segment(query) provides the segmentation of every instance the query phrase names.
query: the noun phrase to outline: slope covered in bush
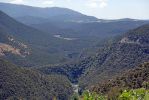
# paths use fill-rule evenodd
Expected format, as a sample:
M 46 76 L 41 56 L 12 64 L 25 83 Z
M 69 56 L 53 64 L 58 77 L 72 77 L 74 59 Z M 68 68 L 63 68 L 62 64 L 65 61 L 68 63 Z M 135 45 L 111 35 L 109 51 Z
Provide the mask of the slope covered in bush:
M 149 63 L 145 63 L 141 65 L 140 66 L 135 68 L 136 69 L 132 69 L 124 73 L 123 72 L 121 76 L 118 76 L 110 80 L 106 81 L 103 82 L 91 87 L 91 91 L 97 92 L 98 93 L 102 93 L 107 94 L 105 93 L 112 94 L 110 95 L 117 93 L 115 92 L 119 92 L 125 89 L 131 89 L 144 88 L 149 89 Z
M 25 99 L 31 100 L 35 99 L 36 100 L 49 100 L 52 98 L 56 97 L 57 99 L 64 100 L 68 100 L 70 95 L 72 94 L 72 88 L 70 83 L 68 79 L 62 76 L 54 75 L 52 75 L 46 76 L 34 70 L 18 67 L 4 60 L 0 59 L 0 92 L 0 99 L 2 100 L 9 99 L 11 100 L 16 98 L 18 99 L 27 100 Z
M 72 96 L 73 100 L 107 100 L 148 100 L 149 98 L 149 63 L 144 63 L 134 69 L 128 70 L 130 71 L 125 72 L 121 75 L 110 80 L 105 81 L 101 83 L 100 82 L 96 85 L 92 86 L 91 85 L 89 90 L 87 89 L 80 95 L 75 94 L 75 95 Z
M 89 62 L 86 60 L 87 61 L 85 65 L 86 66 L 88 66 L 86 71 L 80 79 L 80 85 L 81 83 L 83 87 L 89 85 L 96 84 L 96 83 L 104 80 L 109 79 L 115 76 L 116 75 L 118 75 L 125 70 L 131 69 L 149 60 L 149 25 L 144 25 L 128 32 L 122 36 L 115 39 L 113 43 L 110 43 L 99 50 L 95 57 L 92 57 L 92 58 Z

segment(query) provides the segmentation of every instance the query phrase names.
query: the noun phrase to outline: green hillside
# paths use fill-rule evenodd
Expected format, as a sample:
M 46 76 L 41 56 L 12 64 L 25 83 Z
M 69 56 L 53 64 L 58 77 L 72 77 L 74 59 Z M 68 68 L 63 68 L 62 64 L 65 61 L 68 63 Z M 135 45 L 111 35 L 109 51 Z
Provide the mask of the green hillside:
M 112 91 L 114 92 L 114 89 L 118 91 L 115 91 L 116 92 L 126 89 L 132 89 L 143 88 L 143 87 L 147 89 L 149 89 L 149 63 L 144 63 L 139 66 L 135 68 L 122 73 L 122 75 L 120 75 L 110 80 L 105 81 L 101 83 L 99 83 L 96 85 L 92 87 L 91 86 L 91 91 L 94 91 L 98 93 L 112 93 Z
M 122 71 L 127 70 L 133 68 L 138 65 L 149 60 L 149 25 L 145 25 L 130 31 L 123 36 L 119 37 L 116 40 L 115 38 L 113 42 L 114 43 L 110 42 L 102 48 L 100 49 L 99 50 L 95 57 L 92 57 L 88 63 L 88 60 L 86 60 L 86 65 L 88 68 L 85 73 L 84 73 L 80 79 L 80 84 L 84 84 L 84 86 L 90 85 L 92 84 L 96 84 L 96 82 L 98 82 L 103 81 L 103 80 L 112 78 L 113 76 L 121 74 Z M 91 79 L 93 80 L 90 80 Z
M 122 74 L 116 77 L 109 80 L 107 80 L 103 82 L 99 82 L 98 84 L 91 86 L 90 87 L 85 89 L 81 95 L 79 94 L 75 94 L 71 97 L 74 98 L 71 100 L 148 100 L 149 98 L 149 63 L 147 62 L 146 62 L 135 68 L 122 73 Z
M 66 77 L 62 76 L 54 75 L 45 75 L 41 74 L 37 71 L 29 69 L 16 66 L 14 64 L 10 63 L 9 62 L 2 59 L 0 59 L 0 78 L 1 76 L 0 83 L 0 99 L 3 100 L 7 99 L 10 100 L 27 100 L 25 99 L 32 100 L 49 100 L 55 97 L 59 100 L 69 100 L 69 97 L 72 93 L 72 89 L 71 85 L 69 81 Z

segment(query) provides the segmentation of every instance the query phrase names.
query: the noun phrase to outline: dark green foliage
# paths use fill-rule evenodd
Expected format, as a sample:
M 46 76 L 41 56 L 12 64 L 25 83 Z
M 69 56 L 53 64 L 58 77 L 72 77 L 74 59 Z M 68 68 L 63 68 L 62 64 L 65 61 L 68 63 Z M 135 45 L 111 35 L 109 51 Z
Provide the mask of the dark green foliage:
M 65 77 L 56 75 L 45 75 L 41 74 L 37 71 L 25 68 L 19 67 L 16 66 L 8 62 L 1 59 L 0 60 L 0 92 L 0 99 L 3 100 L 7 99 L 14 100 L 14 98 L 21 99 L 27 99 L 32 100 L 30 99 L 39 100 L 50 100 L 55 97 L 59 100 L 68 100 L 70 95 L 72 94 L 72 88 L 70 82 Z
M 77 97 L 78 99 L 75 100 L 147 100 L 149 99 L 149 92 L 148 88 L 149 84 L 149 63 L 143 63 L 143 64 L 135 68 L 123 73 L 123 74 L 110 80 L 105 81 L 101 83 L 101 82 L 94 86 L 90 86 L 90 90 L 86 91 L 83 92 L 81 96 Z M 72 99 L 74 100 L 76 99 Z
M 143 64 L 138 67 L 134 69 L 132 69 L 128 71 L 123 73 L 121 76 L 113 78 L 113 79 L 100 83 L 97 85 L 93 87 L 92 86 L 92 91 L 94 91 L 100 93 L 108 93 L 109 95 L 117 93 L 120 93 L 122 90 L 127 89 L 135 89 L 144 87 L 144 88 L 148 89 L 149 77 L 149 63 L 145 63 Z

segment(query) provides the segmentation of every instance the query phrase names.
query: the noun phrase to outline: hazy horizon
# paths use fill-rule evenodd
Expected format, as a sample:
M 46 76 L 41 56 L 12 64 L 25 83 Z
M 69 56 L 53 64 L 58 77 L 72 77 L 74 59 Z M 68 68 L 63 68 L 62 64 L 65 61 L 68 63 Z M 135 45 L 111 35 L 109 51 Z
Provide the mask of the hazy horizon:
M 71 9 L 79 12 L 86 15 L 93 16 L 94 16 L 100 19 L 120 19 L 127 18 L 136 19 L 149 20 L 149 14 L 147 10 L 149 8 L 147 4 L 149 4 L 149 1 L 147 0 L 127 0 L 123 1 L 117 0 L 78 0 L 74 1 L 70 0 L 60 0 L 39 0 L 37 1 L 33 0 L 0 0 L 0 3 L 7 3 L 23 5 L 35 7 L 47 8 L 48 7 L 59 7 Z

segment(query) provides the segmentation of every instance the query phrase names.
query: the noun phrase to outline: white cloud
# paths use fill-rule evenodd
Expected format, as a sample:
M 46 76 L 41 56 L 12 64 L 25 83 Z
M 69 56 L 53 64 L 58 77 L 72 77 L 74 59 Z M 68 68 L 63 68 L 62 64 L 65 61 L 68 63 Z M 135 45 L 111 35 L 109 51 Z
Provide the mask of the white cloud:
M 22 0 L 14 0 L 9 3 L 18 4 L 23 4 L 25 2 Z
M 47 1 L 43 1 L 42 4 L 45 5 L 50 5 L 54 4 L 54 1 L 52 0 L 45 0 Z
M 100 8 L 103 8 L 107 6 L 107 2 L 105 0 L 101 0 L 103 1 L 100 1 Z
M 88 0 L 87 6 L 91 7 L 92 8 L 98 8 L 96 7 L 105 8 L 107 5 L 107 0 Z

